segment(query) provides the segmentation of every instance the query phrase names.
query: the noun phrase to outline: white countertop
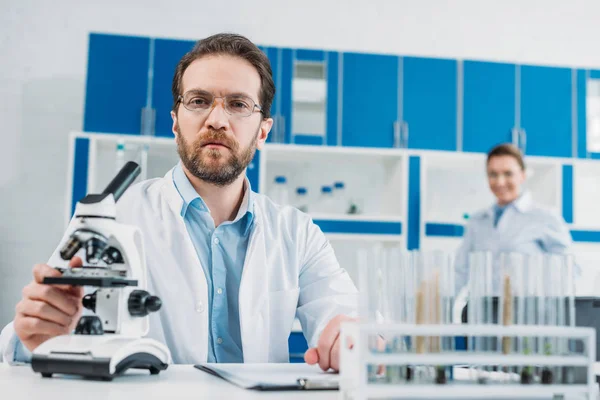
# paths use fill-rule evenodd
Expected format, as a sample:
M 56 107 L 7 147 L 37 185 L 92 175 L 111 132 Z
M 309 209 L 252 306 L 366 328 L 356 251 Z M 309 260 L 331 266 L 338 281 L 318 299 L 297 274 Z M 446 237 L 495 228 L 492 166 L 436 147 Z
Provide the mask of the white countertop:
M 196 369 L 190 365 L 172 365 L 158 375 L 150 376 L 147 371 L 130 370 L 125 376 L 119 377 L 110 382 L 87 380 L 76 377 L 57 376 L 52 378 L 42 378 L 40 374 L 34 373 L 29 365 L 19 366 L 9 366 L 0 362 L 0 398 L 14 400 L 30 399 L 57 400 L 75 399 L 84 400 L 107 399 L 111 400 L 154 399 L 225 399 L 229 400 L 246 399 L 278 399 L 295 400 L 299 399 L 324 400 L 339 399 L 339 391 L 305 391 L 263 392 L 241 389 L 223 380 Z M 596 374 L 600 373 L 600 364 L 596 363 Z
M 0 398 L 12 400 L 38 399 L 49 400 L 64 400 L 68 399 L 91 400 L 100 399 L 104 400 L 135 399 L 143 400 L 150 399 L 225 399 L 229 400 L 246 399 L 280 399 L 293 400 L 300 399 L 323 400 L 338 399 L 338 391 L 305 392 L 301 391 L 271 392 L 263 392 L 241 389 L 223 380 L 196 369 L 190 365 L 170 365 L 168 369 L 152 377 L 147 371 L 131 370 L 124 376 L 119 377 L 110 382 L 88 380 L 58 376 L 50 378 L 42 378 L 40 374 L 34 373 L 29 365 L 21 366 L 10 366 L 0 363 Z

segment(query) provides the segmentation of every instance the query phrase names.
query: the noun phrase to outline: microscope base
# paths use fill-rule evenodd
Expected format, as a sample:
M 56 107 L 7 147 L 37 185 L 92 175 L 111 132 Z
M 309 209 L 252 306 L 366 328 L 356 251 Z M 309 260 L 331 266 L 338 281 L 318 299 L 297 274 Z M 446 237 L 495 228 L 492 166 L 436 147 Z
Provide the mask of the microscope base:
M 43 377 L 50 377 L 54 374 L 64 374 L 109 380 L 124 373 L 127 369 L 147 369 L 153 375 L 167 368 L 170 361 L 170 353 L 166 347 L 153 339 L 137 338 L 129 338 L 111 334 L 97 336 L 87 335 L 67 335 L 56 337 L 47 341 L 34 350 L 32 358 L 32 370 L 41 373 Z

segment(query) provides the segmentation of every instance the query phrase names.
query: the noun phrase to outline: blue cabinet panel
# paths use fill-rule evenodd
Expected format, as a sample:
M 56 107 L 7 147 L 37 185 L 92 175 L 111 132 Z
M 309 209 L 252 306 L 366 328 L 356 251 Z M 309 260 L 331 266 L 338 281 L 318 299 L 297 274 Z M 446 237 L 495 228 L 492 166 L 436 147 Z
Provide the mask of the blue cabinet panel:
M 409 133 L 408 144 L 409 148 L 444 150 L 456 150 L 457 74 L 457 62 L 453 60 L 404 57 L 403 62 L 403 119 L 408 123 Z M 390 81 L 388 85 L 394 85 L 394 81 Z
M 377 147 L 393 147 L 394 123 L 397 119 L 398 109 L 398 57 L 383 55 L 350 53 L 343 53 L 343 82 L 342 143 L 346 146 Z
M 511 130 L 515 125 L 515 65 L 510 64 L 470 61 L 465 61 L 464 65 L 463 136 L 463 150 L 470 152 L 487 152 L 496 144 L 512 141 Z
M 338 145 L 338 114 L 339 100 L 338 91 L 339 69 L 340 57 L 338 52 L 328 52 L 326 56 L 327 68 L 327 94 L 326 117 L 326 145 Z
M 100 34 L 92 33 L 89 37 L 88 65 L 84 117 L 84 131 L 93 132 L 140 134 L 141 124 L 141 110 L 146 104 L 148 80 L 149 50 L 150 39 L 137 37 Z
M 295 52 L 295 56 L 296 60 L 306 61 L 323 62 L 325 59 L 325 52 L 322 50 L 297 49 Z
M 293 49 L 268 47 L 264 49 L 270 61 L 276 88 L 276 92 L 271 109 L 271 113 L 274 120 L 274 124 L 271 133 L 267 139 L 267 142 L 271 142 L 282 141 L 289 144 L 291 139 L 292 85 L 294 53 Z
M 587 86 L 587 70 L 578 70 L 577 73 L 576 87 L 577 95 L 577 107 L 576 111 L 577 125 L 577 157 L 582 158 L 587 158 L 588 154 L 587 149 L 587 117 L 586 108 Z
M 408 205 L 407 243 L 407 250 L 418 250 L 420 246 L 420 175 L 421 171 L 420 164 L 420 157 L 416 156 L 410 156 L 409 160 Z
M 76 203 L 83 199 L 87 194 L 87 182 L 89 153 L 89 139 L 85 138 L 76 138 L 74 145 L 74 161 L 72 175 L 73 180 L 72 182 L 71 205 L 71 216 L 74 214 Z
M 300 363 L 304 362 L 304 354 L 308 349 L 308 345 L 304 336 L 302 332 L 292 332 L 288 339 L 288 345 L 290 357 L 290 362 L 295 363 Z
M 543 67 L 537 66 L 521 66 L 521 127 L 525 130 L 527 139 L 525 153 L 529 155 L 544 156 L 572 157 L 572 122 L 571 113 L 572 81 L 571 70 L 566 68 Z
M 563 165 L 562 170 L 562 190 L 563 194 L 562 199 L 562 212 L 564 220 L 569 224 L 573 223 L 573 165 Z
M 156 111 L 155 131 L 157 136 L 169 137 L 173 137 L 172 130 L 172 120 L 170 114 L 173 103 L 172 91 L 171 89 L 176 66 L 180 60 L 187 52 L 191 50 L 195 42 L 178 40 L 156 39 L 154 45 L 154 67 L 152 97 L 152 103 L 153 107 Z

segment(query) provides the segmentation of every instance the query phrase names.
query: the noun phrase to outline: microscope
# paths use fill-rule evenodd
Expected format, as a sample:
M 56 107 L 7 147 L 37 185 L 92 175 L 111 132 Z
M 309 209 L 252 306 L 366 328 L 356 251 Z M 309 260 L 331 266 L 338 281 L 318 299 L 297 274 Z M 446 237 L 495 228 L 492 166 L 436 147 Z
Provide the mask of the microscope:
M 50 377 L 54 374 L 69 374 L 97 378 L 109 381 L 131 368 L 149 370 L 152 375 L 166 369 L 171 360 L 170 350 L 158 341 L 144 337 L 149 331 L 149 313 L 158 311 L 161 307 L 161 299 L 146 292 L 147 280 L 142 234 L 137 227 L 121 224 L 116 221 L 116 202 L 140 173 L 140 168 L 135 162 L 128 162 L 101 194 L 89 194 L 76 204 L 74 220 L 70 224 L 59 252 L 65 266 L 53 266 L 63 273 L 61 277 L 46 277 L 42 283 L 93 287 L 98 288 L 92 293 L 88 293 L 82 300 L 83 306 L 96 315 L 84 315 L 79 320 L 74 333 L 51 338 L 36 348 L 32 355 L 32 369 L 45 377 Z M 85 253 L 83 267 L 69 267 L 68 262 L 81 250 Z

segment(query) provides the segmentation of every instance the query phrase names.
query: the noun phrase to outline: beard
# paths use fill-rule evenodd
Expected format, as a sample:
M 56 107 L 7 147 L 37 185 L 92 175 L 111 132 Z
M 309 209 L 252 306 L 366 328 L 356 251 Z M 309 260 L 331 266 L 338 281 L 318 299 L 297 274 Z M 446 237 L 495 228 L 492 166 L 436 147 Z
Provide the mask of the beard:
M 226 186 L 234 182 L 246 168 L 253 158 L 255 153 L 258 135 L 258 130 L 248 147 L 240 150 L 240 145 L 236 140 L 227 136 L 223 131 L 217 130 L 210 130 L 204 135 L 191 142 L 185 140 L 178 127 L 177 128 L 178 134 L 176 140 L 178 153 L 183 164 L 190 173 L 200 180 L 219 186 Z M 219 148 L 210 148 L 204 147 L 207 143 L 217 142 L 227 147 L 229 151 Z

